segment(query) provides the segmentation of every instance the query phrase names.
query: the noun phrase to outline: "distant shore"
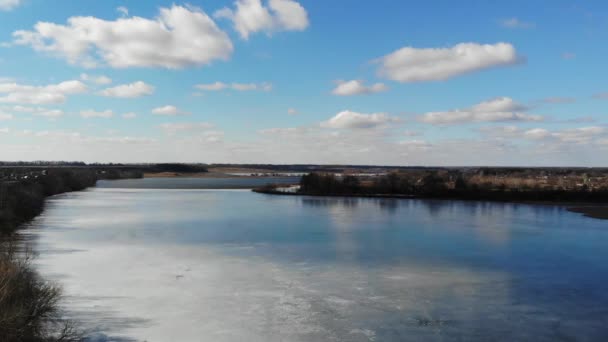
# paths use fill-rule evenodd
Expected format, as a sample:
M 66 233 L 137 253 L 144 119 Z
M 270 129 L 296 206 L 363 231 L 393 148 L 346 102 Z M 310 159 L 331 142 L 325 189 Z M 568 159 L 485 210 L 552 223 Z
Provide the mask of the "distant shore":
M 259 169 L 224 168 L 212 168 L 205 172 L 175 172 L 171 171 L 161 172 L 145 172 L 143 175 L 144 178 L 243 178 L 247 177 L 248 178 L 254 177 L 258 178 L 271 177 L 286 177 L 292 175 L 292 172 L 276 172 L 267 170 Z
M 608 204 L 586 203 L 559 202 L 557 201 L 510 201 L 488 200 L 476 200 L 452 197 L 448 198 L 427 197 L 412 195 L 380 194 L 319 194 L 279 191 L 271 189 L 258 188 L 252 190 L 253 192 L 272 195 L 287 196 L 302 196 L 325 197 L 370 198 L 403 199 L 438 200 L 469 201 L 485 201 L 505 203 L 510 203 L 536 205 L 546 205 L 562 207 L 571 212 L 582 214 L 584 216 L 597 219 L 608 220 Z
M 167 172 L 162 172 L 158 173 L 144 173 L 143 177 L 146 178 L 238 178 L 239 176 L 222 173 L 215 172 L 193 173 L 168 172 Z

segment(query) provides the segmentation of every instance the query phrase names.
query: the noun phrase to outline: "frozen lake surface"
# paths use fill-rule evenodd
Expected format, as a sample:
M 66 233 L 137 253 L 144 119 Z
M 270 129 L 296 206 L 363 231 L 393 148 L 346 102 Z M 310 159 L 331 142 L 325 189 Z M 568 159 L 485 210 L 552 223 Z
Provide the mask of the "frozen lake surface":
M 608 341 L 608 221 L 594 220 L 556 207 L 474 202 L 274 196 L 253 193 L 247 190 L 183 189 L 164 179 L 162 185 L 150 185 L 155 180 L 143 180 L 139 189 L 136 181 L 105 183 L 101 187 L 51 198 L 43 215 L 34 222 L 30 231 L 40 273 L 64 286 L 66 313 L 92 333 L 96 341 L 521 341 Z

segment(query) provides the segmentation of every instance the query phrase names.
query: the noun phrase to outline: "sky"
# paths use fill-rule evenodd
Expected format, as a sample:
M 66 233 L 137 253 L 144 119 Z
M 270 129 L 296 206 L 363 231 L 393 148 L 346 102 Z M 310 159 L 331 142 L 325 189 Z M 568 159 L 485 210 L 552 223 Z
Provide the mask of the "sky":
M 57 160 L 104 162 L 298 163 L 443 166 L 608 166 L 608 4 L 604 1 L 542 0 L 483 1 L 479 0 L 440 0 L 418 1 L 388 0 L 244 0 L 138 1 L 0 0 L 0 160 Z

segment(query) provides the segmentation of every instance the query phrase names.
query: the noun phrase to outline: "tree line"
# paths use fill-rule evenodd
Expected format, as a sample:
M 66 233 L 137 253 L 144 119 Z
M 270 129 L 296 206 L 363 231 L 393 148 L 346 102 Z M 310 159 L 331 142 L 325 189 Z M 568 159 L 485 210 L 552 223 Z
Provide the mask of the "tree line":
M 8 234 L 13 232 L 22 224 L 34 218 L 42 212 L 45 198 L 56 194 L 73 191 L 78 191 L 94 185 L 99 177 L 96 171 L 85 169 L 62 169 L 50 169 L 34 178 L 23 179 L 15 182 L 0 182 L 0 234 Z
M 402 173 L 394 172 L 368 179 L 347 175 L 338 177 L 333 174 L 313 173 L 301 176 L 299 194 L 318 195 L 394 195 L 428 198 L 447 198 L 473 200 L 517 201 L 585 202 L 608 202 L 608 187 L 592 190 L 585 186 L 575 189 L 543 188 L 539 186 L 511 187 L 472 182 L 462 173 L 454 172 L 442 174 L 434 171 L 427 171 L 419 173 Z

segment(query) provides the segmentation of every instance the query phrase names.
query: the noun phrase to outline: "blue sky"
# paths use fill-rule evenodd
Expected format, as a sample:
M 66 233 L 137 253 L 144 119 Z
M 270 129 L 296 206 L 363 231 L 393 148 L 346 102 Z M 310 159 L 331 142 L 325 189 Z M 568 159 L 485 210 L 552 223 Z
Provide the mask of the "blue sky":
M 310 0 L 164 1 L 86 1 L 0 0 L 0 160 L 52 159 L 119 162 L 168 161 L 195 162 L 338 163 L 405 165 L 606 165 L 608 144 L 608 71 L 604 60 L 608 52 L 608 5 L 602 1 L 519 1 L 490 2 L 474 1 L 314 1 Z

